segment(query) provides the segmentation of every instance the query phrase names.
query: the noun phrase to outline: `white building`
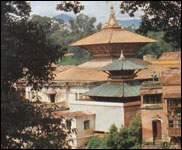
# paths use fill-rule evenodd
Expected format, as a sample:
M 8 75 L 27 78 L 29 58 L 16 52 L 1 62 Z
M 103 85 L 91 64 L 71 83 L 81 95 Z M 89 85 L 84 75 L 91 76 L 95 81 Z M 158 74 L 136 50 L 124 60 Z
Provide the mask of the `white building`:
M 71 128 L 77 130 L 77 134 L 73 134 L 71 135 L 71 139 L 74 141 L 70 143 L 72 147 L 73 148 L 77 148 L 86 144 L 89 140 L 94 134 L 95 128 L 95 113 L 94 113 L 90 111 L 72 111 L 70 112 L 56 112 L 54 113 L 55 117 L 59 117 L 62 116 L 66 118 L 67 119 L 71 119 Z

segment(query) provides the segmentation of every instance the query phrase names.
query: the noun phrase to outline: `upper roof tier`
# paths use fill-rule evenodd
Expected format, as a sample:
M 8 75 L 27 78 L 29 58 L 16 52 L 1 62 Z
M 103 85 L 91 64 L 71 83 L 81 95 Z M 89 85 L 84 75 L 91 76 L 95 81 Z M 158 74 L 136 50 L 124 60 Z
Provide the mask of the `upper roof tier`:
M 146 67 L 150 64 L 149 63 L 139 59 L 135 58 L 125 58 L 123 59 L 119 59 L 115 61 L 112 62 L 112 63 L 105 66 L 99 69 L 101 71 L 114 71 L 129 70 L 138 70 L 148 68 Z
M 122 48 L 126 54 L 125 50 L 136 50 L 142 47 L 146 44 L 149 43 L 153 43 L 158 41 L 155 40 L 150 38 L 134 33 L 128 31 L 121 28 L 121 26 L 117 24 L 114 11 L 112 6 L 111 9 L 109 21 L 107 25 L 99 32 L 93 34 L 89 36 L 71 44 L 70 46 L 79 46 L 88 50 L 94 56 L 99 54 L 101 55 L 106 54 L 111 55 L 113 54 L 117 56 L 120 56 L 120 52 Z M 134 53 L 133 56 L 135 55 Z

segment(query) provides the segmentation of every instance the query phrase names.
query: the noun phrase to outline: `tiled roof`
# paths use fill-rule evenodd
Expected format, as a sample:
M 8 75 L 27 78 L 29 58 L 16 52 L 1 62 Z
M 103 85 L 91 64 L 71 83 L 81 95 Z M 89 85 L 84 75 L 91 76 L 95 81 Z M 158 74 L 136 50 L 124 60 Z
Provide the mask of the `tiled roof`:
M 72 81 L 80 82 L 99 81 L 103 81 L 108 79 L 108 75 L 105 73 L 101 71 L 97 71 L 98 68 L 102 67 L 107 64 L 112 62 L 112 60 L 110 59 L 103 60 L 99 60 L 95 59 L 97 60 L 92 60 L 78 66 L 76 66 L 70 69 L 60 73 L 56 74 L 55 81 L 69 81 L 74 82 Z
M 108 82 L 99 86 L 96 87 L 85 93 L 84 95 L 88 96 L 105 97 L 131 97 L 140 96 L 140 94 L 141 82 L 131 81 L 133 82 Z
M 181 52 L 167 52 L 163 53 L 160 57 L 159 60 L 181 60 Z
M 55 112 L 53 113 L 55 117 L 61 117 L 59 116 L 68 117 L 80 117 L 85 116 L 92 115 L 96 114 L 94 112 L 86 111 L 77 111 L 73 112 L 67 111 L 68 112 L 58 111 L 60 112 Z
M 55 81 L 59 81 L 78 82 L 87 82 L 108 81 L 108 74 L 101 71 L 98 71 L 98 69 L 106 65 L 111 63 L 113 61 L 109 60 L 92 60 L 90 61 L 85 63 L 78 66 L 76 66 L 70 69 L 63 72 L 57 73 L 55 79 Z M 135 79 L 141 80 L 142 79 L 151 79 L 152 77 L 152 71 L 156 69 L 157 75 L 158 73 L 157 71 L 160 70 L 158 66 L 154 65 L 148 65 L 147 68 L 139 70 L 138 72 L 138 69 L 136 75 Z
M 145 37 L 141 35 L 134 33 L 121 29 L 103 29 L 101 31 L 91 35 L 76 42 L 71 44 L 70 46 L 81 46 L 88 45 L 105 44 L 109 44 L 118 43 L 122 44 L 127 43 L 150 43 L 157 42 L 157 41 L 150 38 Z
M 107 80 L 108 76 L 106 73 L 99 71 L 98 72 L 96 68 L 85 68 L 79 67 L 76 67 L 72 68 L 63 72 L 57 74 L 55 78 L 55 81 L 66 81 L 75 82 L 73 81 L 80 82 L 87 82 L 91 81 L 89 82 L 96 81 L 102 81 Z
M 150 63 L 144 61 L 140 59 L 134 58 L 123 58 L 125 59 L 120 59 L 113 62 L 112 63 L 105 66 L 99 69 L 99 70 L 104 71 L 109 71 L 124 70 L 137 70 L 146 68 Z
M 66 70 L 70 69 L 74 67 L 74 65 L 67 65 L 65 66 L 58 66 L 57 65 L 56 70 L 62 72 Z
M 181 85 L 181 69 L 163 69 L 162 72 L 161 81 L 163 85 Z

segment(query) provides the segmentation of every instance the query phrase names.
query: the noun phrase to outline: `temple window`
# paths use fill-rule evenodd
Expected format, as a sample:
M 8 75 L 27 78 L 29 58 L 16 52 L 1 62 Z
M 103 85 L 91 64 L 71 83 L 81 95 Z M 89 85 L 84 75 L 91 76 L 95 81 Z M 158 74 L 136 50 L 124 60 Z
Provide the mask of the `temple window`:
M 79 93 L 79 99 L 83 99 L 83 97 L 82 93 Z
M 181 128 L 181 120 L 169 120 L 169 128 Z
M 178 121 L 179 127 L 180 129 L 181 127 L 181 120 Z
M 50 97 L 50 99 L 51 103 L 55 103 L 55 97 L 56 95 L 55 94 L 51 94 Z
M 162 95 L 160 94 L 156 94 L 158 95 L 144 95 L 143 100 L 144 98 L 144 104 L 158 104 L 162 103 Z
M 84 121 L 84 130 L 89 130 L 90 128 L 90 121 L 88 120 L 86 121 Z
M 173 120 L 169 120 L 169 127 L 172 128 L 173 128 Z

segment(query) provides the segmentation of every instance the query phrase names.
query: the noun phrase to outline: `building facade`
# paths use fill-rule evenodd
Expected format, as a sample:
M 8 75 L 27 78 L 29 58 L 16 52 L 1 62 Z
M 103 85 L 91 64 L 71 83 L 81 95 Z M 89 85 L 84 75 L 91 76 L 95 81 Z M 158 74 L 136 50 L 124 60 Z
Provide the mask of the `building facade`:
M 181 69 L 163 69 L 162 74 L 160 82 L 152 81 L 148 82 L 144 82 L 141 89 L 141 100 L 142 98 L 141 107 L 142 125 L 143 137 L 143 141 L 146 142 L 151 142 L 154 144 L 160 142 L 169 142 L 179 145 L 177 146 L 181 146 Z

